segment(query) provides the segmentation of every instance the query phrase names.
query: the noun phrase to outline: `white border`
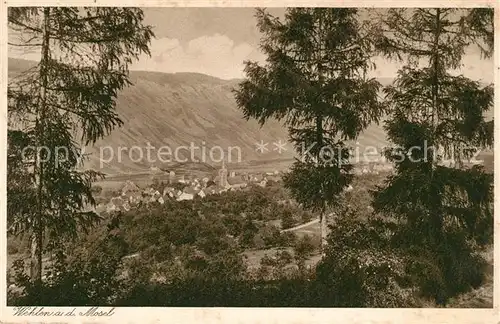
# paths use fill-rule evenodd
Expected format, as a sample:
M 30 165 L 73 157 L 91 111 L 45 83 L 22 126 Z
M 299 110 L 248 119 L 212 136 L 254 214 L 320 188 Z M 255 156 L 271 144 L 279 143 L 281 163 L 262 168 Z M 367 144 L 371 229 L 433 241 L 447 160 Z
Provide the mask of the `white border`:
M 290 308 L 164 308 L 141 307 L 115 308 L 115 315 L 110 318 L 56 317 L 13 317 L 13 307 L 6 308 L 6 234 L 0 237 L 0 303 L 0 323 L 32 323 L 36 322 L 99 323 L 107 322 L 120 323 L 236 323 L 334 323 L 338 322 L 367 323 L 487 323 L 500 323 L 500 299 L 496 298 L 499 292 L 500 267 L 496 266 L 494 272 L 495 276 L 494 289 L 494 309 L 367 309 L 344 308 L 324 309 Z M 494 0 L 479 1 L 467 0 L 451 0 L 439 2 L 435 0 L 383 1 L 287 1 L 283 0 L 215 1 L 194 0 L 190 1 L 103 0 L 95 1 L 57 1 L 20 0 L 16 1 L 2 1 L 0 8 L 1 15 L 0 44 L 1 89 L 0 108 L 0 228 L 6 229 L 6 155 L 7 103 L 6 98 L 7 90 L 7 34 L 6 11 L 7 6 L 127 6 L 154 7 L 283 7 L 287 6 L 348 7 L 467 7 L 486 6 L 495 7 L 495 55 L 494 59 L 495 73 L 495 93 L 498 94 L 500 81 L 499 72 L 499 38 L 497 33 L 500 29 L 500 9 Z M 500 221 L 497 213 L 500 190 L 495 186 L 495 232 L 494 255 L 495 260 L 500 260 L 500 244 L 498 237 Z M 499 125 L 495 122 L 495 151 L 499 153 Z M 500 118 L 500 97 L 495 94 L 495 118 Z M 495 162 L 495 184 L 499 182 L 498 166 Z M 63 308 L 53 308 L 59 310 Z

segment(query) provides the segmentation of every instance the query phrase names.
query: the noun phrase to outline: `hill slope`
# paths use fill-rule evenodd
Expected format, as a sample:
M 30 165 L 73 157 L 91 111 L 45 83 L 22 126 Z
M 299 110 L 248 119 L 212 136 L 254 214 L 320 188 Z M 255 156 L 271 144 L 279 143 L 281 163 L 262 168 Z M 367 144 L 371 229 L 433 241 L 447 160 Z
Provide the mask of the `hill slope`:
M 99 141 L 94 146 L 86 149 L 86 153 L 91 153 L 90 160 L 85 164 L 86 168 L 100 169 L 104 172 L 112 174 L 146 171 L 152 166 L 167 167 L 171 163 L 161 163 L 157 152 L 163 145 L 162 154 L 171 153 L 172 161 L 177 147 L 193 145 L 200 148 L 195 151 L 194 158 L 213 165 L 217 163 L 221 155 L 220 148 L 226 157 L 231 149 L 233 162 L 237 161 L 238 146 L 241 150 L 241 161 L 246 162 L 260 160 L 289 159 L 293 157 L 291 144 L 286 144 L 287 151 L 280 154 L 274 150 L 273 142 L 287 139 L 287 130 L 276 121 L 271 121 L 261 128 L 254 120 L 246 121 L 237 107 L 231 90 L 237 85 L 237 80 L 227 81 L 201 74 L 191 73 L 178 73 L 172 74 L 153 72 L 132 71 L 130 75 L 133 85 L 124 89 L 119 95 L 117 101 L 117 111 L 124 124 L 121 128 L 115 129 L 110 135 Z M 365 146 L 381 147 L 387 145 L 386 135 L 380 125 L 371 125 L 357 140 L 361 153 Z M 9 58 L 9 78 L 33 65 L 33 62 Z M 269 151 L 262 153 L 256 151 L 256 143 L 262 141 L 269 143 Z M 180 149 L 177 154 L 180 159 L 191 159 L 190 153 L 185 149 Z M 147 148 L 149 142 L 153 148 L 149 149 L 151 158 L 147 160 Z M 210 148 L 215 146 L 221 147 L 212 151 L 214 159 L 210 158 Z M 384 84 L 388 84 L 391 80 L 380 80 Z M 170 155 L 162 155 L 165 162 Z M 102 149 L 102 165 L 100 159 L 100 149 Z M 200 149 L 205 146 L 205 153 Z

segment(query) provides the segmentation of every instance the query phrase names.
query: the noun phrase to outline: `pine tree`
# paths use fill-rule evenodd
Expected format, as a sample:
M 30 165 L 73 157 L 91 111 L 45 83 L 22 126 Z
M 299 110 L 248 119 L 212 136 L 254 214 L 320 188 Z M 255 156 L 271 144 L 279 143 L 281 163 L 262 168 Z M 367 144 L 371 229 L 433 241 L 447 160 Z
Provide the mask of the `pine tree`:
M 245 70 L 247 77 L 235 92 L 237 102 L 247 119 L 254 118 L 263 124 L 270 118 L 275 118 L 283 122 L 289 131 L 289 136 L 300 156 L 284 179 L 285 186 L 289 188 L 294 198 L 306 207 L 319 212 L 322 231 L 322 241 L 324 245 L 326 232 L 326 211 L 337 204 L 340 194 L 350 183 L 352 176 L 349 172 L 353 167 L 349 162 L 349 149 L 344 141 L 352 140 L 373 121 L 377 121 L 383 109 L 377 97 L 380 85 L 376 80 L 366 78 L 366 71 L 373 66 L 370 61 L 373 46 L 359 21 L 356 9 L 294 8 L 286 10 L 284 22 L 260 9 L 256 13 L 259 29 L 262 34 L 261 47 L 267 58 L 266 64 L 262 66 L 255 62 L 247 62 Z
M 149 54 L 148 45 L 153 34 L 150 26 L 143 25 L 143 11 L 135 8 L 65 7 L 28 8 L 9 8 L 8 16 L 9 30 L 9 45 L 13 48 L 27 48 L 40 53 L 40 59 L 32 67 L 10 79 L 8 89 L 8 104 L 9 120 L 15 123 L 17 129 L 9 130 L 9 147 L 12 163 L 20 162 L 19 157 L 22 149 L 22 164 L 15 166 L 9 163 L 8 209 L 10 230 L 15 233 L 26 231 L 31 233 L 31 264 L 30 277 L 35 285 L 40 285 L 42 280 L 42 261 L 44 237 L 54 244 L 62 237 L 72 236 L 94 224 L 100 218 L 93 212 L 83 210 L 86 206 L 95 204 L 91 191 L 92 182 L 103 175 L 96 171 L 80 171 L 80 163 L 84 157 L 82 149 L 75 136 L 80 136 L 83 145 L 93 144 L 122 123 L 115 111 L 115 100 L 119 90 L 130 84 L 128 77 L 128 65 L 142 53 Z
M 494 44 L 494 9 L 490 8 L 472 8 L 465 13 L 464 21 L 470 28 L 469 32 L 470 36 L 474 38 L 474 41 L 479 47 L 483 56 L 486 58 L 491 58 L 493 54 Z
M 485 121 L 484 114 L 493 105 L 493 89 L 491 85 L 484 86 L 461 75 L 452 75 L 453 70 L 459 69 L 467 46 L 484 45 L 485 53 L 490 53 L 485 25 L 470 17 L 479 13 L 464 9 L 391 9 L 381 23 L 385 30 L 379 41 L 380 50 L 390 58 L 398 57 L 406 61 L 406 65 L 400 70 L 393 84 L 384 89 L 390 117 L 385 126 L 388 136 L 395 146 L 386 156 L 395 164 L 396 173 L 375 194 L 374 209 L 399 220 L 398 243 L 400 248 L 406 247 L 413 250 L 423 249 L 434 253 L 442 272 L 453 276 L 451 266 L 443 261 L 451 252 L 452 246 L 466 246 L 470 240 L 480 243 L 487 243 L 492 237 L 493 176 L 484 173 L 481 166 L 468 167 L 468 162 L 478 148 L 492 147 L 493 138 L 493 123 Z

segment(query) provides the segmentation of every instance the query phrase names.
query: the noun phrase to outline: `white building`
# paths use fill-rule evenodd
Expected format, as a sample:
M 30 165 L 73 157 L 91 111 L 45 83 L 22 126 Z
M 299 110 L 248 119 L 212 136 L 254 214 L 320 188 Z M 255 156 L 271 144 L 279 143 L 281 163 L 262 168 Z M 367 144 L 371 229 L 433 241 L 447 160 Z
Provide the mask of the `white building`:
M 122 207 L 125 211 L 130 211 L 131 207 L 129 203 L 127 202 L 125 202 Z
M 187 200 L 191 200 L 195 197 L 193 196 L 195 195 L 187 193 L 183 192 L 177 197 L 177 201 Z

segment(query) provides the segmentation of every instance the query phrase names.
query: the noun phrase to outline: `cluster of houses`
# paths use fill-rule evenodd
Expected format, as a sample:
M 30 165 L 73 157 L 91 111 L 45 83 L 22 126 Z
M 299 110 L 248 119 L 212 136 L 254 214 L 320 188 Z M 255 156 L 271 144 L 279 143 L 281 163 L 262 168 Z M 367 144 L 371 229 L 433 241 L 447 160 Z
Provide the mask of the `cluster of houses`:
M 280 181 L 281 177 L 279 171 L 256 174 L 237 174 L 233 170 L 230 174 L 223 164 L 217 175 L 213 178 L 205 177 L 201 179 L 195 178 L 186 180 L 184 176 L 177 177 L 173 171 L 170 172 L 168 184 L 161 189 L 155 189 L 151 187 L 145 189 L 141 189 L 131 181 L 126 181 L 120 192 L 120 195 L 112 198 L 107 205 L 102 205 L 98 211 L 128 211 L 139 204 L 148 203 L 157 203 L 164 204 L 167 199 L 180 201 L 187 200 L 192 200 L 196 197 L 203 198 L 208 195 L 219 194 L 224 192 L 244 189 L 251 185 L 257 185 L 263 187 L 267 185 L 269 181 Z
M 128 211 L 139 204 L 156 203 L 163 204 L 168 200 L 174 200 L 179 201 L 196 199 L 196 197 L 203 198 L 209 195 L 218 194 L 229 191 L 241 190 L 253 185 L 264 187 L 271 181 L 279 182 L 281 179 L 281 172 L 277 171 L 255 174 L 229 172 L 223 163 L 222 167 L 219 171 L 217 176 L 210 178 L 208 177 L 187 179 L 183 176 L 176 176 L 175 172 L 170 171 L 168 184 L 158 189 L 151 187 L 145 189 L 141 189 L 131 181 L 127 181 L 123 186 L 118 196 L 112 198 L 107 205 L 102 205 L 98 207 L 98 211 Z M 356 166 L 353 171 L 357 175 L 367 174 L 377 174 L 381 172 L 392 170 L 392 165 L 388 164 L 369 163 Z
M 378 174 L 381 172 L 390 172 L 394 170 L 394 166 L 390 163 L 385 163 L 369 162 L 367 163 L 359 164 L 354 167 L 353 172 L 353 173 L 357 175 L 370 174 Z

